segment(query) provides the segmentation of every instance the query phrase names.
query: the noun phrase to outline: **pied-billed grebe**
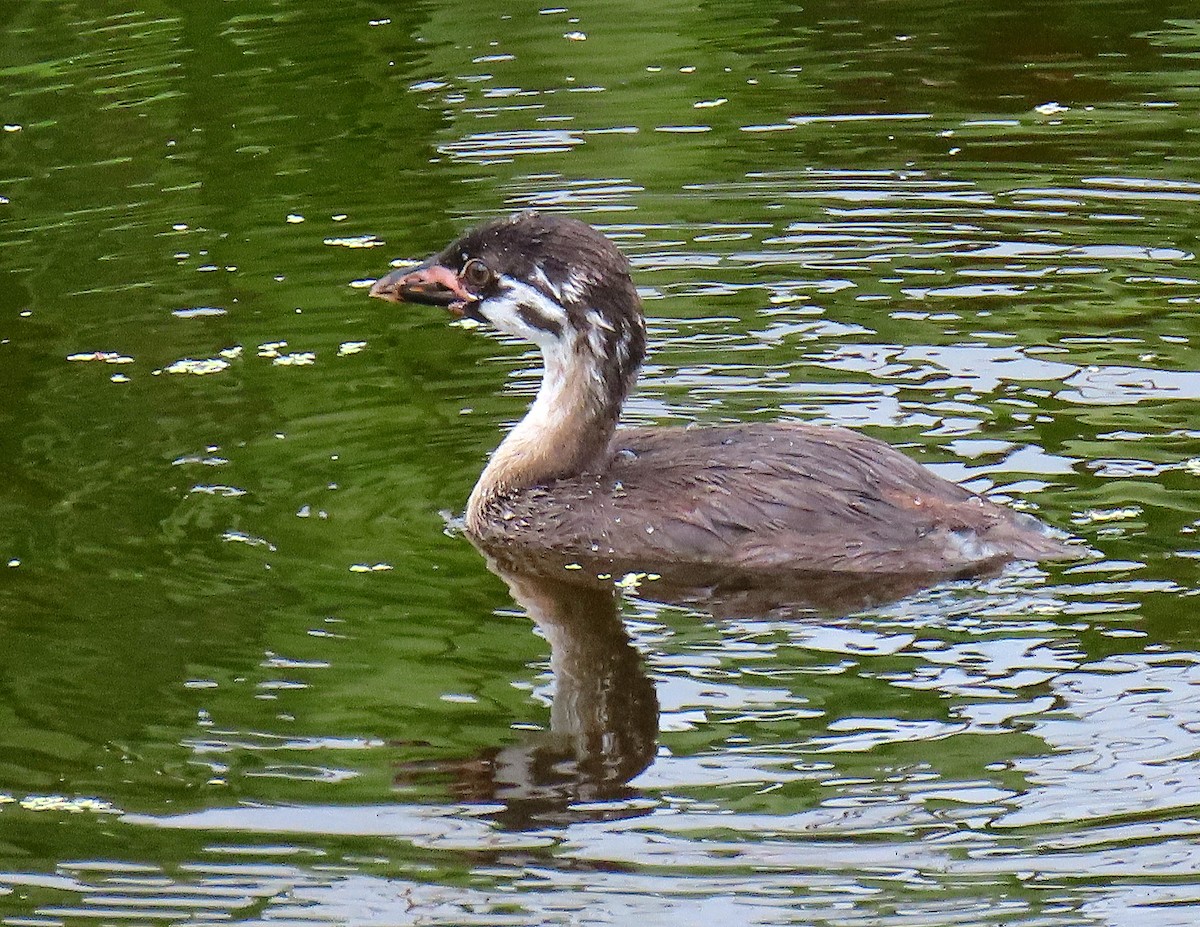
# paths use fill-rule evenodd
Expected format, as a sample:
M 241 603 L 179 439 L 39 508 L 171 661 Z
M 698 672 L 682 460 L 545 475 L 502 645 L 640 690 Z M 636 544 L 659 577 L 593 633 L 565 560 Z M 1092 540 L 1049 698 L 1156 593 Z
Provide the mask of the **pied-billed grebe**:
M 493 453 L 467 503 L 466 528 L 479 542 L 624 562 L 709 564 L 722 567 L 823 572 L 957 574 L 982 570 L 1011 559 L 1068 559 L 1079 551 L 1051 535 L 1040 522 L 944 480 L 882 442 L 845 429 L 792 423 L 616 429 L 621 408 L 635 381 L 645 350 L 645 324 L 627 259 L 614 244 L 590 226 L 572 218 L 526 212 L 477 226 L 418 267 L 391 272 L 373 285 L 370 295 L 393 301 L 434 304 L 534 343 L 543 355 L 544 375 L 534 404 Z

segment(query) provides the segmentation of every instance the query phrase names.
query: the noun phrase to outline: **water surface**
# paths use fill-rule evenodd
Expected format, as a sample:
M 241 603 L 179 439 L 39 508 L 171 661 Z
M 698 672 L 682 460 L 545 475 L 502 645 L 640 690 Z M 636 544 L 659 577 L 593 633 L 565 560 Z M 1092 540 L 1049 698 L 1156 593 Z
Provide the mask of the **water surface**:
M 1191 4 L 824 3 L 545 7 L 276 3 L 5 4 L 0 22 L 0 924 L 139 923 L 563 924 L 576 923 L 1192 925 L 1200 905 L 1200 630 L 1194 616 L 1200 543 L 1200 372 L 1195 212 L 1200 199 L 1200 23 Z M 502 430 L 520 416 L 537 383 L 537 358 L 524 346 L 449 326 L 436 310 L 370 302 L 363 288 L 394 260 L 424 257 L 476 220 L 531 206 L 593 221 L 630 254 L 648 313 L 653 350 L 626 420 L 644 425 L 787 419 L 851 426 L 1082 538 L 1097 554 L 1081 565 L 1030 566 L 838 609 L 731 596 L 664 605 L 647 577 L 620 599 L 494 573 L 466 540 L 445 530 Z

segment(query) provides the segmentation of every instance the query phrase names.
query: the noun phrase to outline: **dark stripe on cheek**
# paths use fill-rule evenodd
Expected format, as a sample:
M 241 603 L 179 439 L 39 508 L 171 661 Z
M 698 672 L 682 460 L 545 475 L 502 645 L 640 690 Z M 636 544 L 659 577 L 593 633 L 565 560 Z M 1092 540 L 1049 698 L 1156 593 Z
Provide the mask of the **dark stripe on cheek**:
M 556 337 L 561 337 L 562 331 L 562 326 L 558 321 L 548 318 L 534 308 L 521 304 L 517 309 L 517 314 L 524 323 L 534 329 L 551 333 Z

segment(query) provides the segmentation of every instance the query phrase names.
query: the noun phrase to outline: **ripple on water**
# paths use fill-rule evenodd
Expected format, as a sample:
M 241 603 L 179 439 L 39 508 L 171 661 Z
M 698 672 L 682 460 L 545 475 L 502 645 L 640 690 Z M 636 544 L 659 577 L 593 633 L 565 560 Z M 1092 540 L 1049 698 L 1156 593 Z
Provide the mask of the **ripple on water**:
M 0 820 L 6 854 L 0 897 L 6 925 L 84 922 L 565 924 L 583 922 L 876 925 L 1191 926 L 1200 900 L 1197 640 L 1193 627 L 1198 496 L 1195 229 L 1195 20 L 1089 2 L 1060 17 L 964 1 L 955 13 L 867 4 L 842 19 L 735 4 L 643 9 L 626 18 L 555 6 L 530 15 L 431 2 L 374 21 L 336 4 L 97 15 L 74 5 L 16 5 L 0 30 L 7 103 L 0 240 L 11 285 L 0 289 L 1 428 L 0 655 Z M 647 574 L 633 574 L 623 623 L 658 701 L 645 770 L 612 794 L 565 790 L 539 805 L 537 775 L 574 782 L 558 725 L 579 705 L 560 661 L 439 513 L 458 510 L 496 437 L 534 391 L 536 358 L 507 343 L 446 329 L 437 311 L 395 312 L 362 293 L 393 259 L 431 254 L 471 220 L 525 207 L 568 212 L 595 220 L 631 257 L 654 348 L 627 420 L 640 425 L 787 418 L 867 428 L 974 488 L 1001 491 L 1098 550 L 1071 567 L 1020 566 L 843 613 L 659 605 Z

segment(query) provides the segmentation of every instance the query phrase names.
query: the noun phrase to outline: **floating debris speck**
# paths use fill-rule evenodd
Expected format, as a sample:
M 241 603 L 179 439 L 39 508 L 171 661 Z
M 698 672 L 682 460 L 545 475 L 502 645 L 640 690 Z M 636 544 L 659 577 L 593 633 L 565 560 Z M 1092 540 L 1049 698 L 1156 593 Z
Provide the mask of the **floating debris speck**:
M 1135 518 L 1142 514 L 1142 508 L 1138 506 L 1123 507 L 1108 509 L 1090 509 L 1071 519 L 1075 524 L 1080 525 L 1126 520 Z
M 641 572 L 628 572 L 613 584 L 624 591 L 629 592 L 636 593 L 640 585 L 644 581 L 654 581 L 661 578 L 660 574 Z
M 102 362 L 112 364 L 125 364 L 134 363 L 134 358 L 117 352 L 105 352 L 98 351 L 94 352 L 87 352 L 68 355 L 66 359 L 71 362 Z
M 257 351 L 258 356 L 264 358 L 275 358 L 280 356 L 280 350 L 288 345 L 287 341 L 277 341 L 264 343 L 259 345 Z
M 271 543 L 264 538 L 256 537 L 245 532 L 234 530 L 227 530 L 222 535 L 222 540 L 235 543 L 242 543 L 252 547 L 262 547 L 273 553 L 277 550 L 276 546 Z
M 337 246 L 349 248 L 373 248 L 382 246 L 386 243 L 372 235 L 331 238 L 324 239 L 324 245 Z
M 312 352 L 296 352 L 278 356 L 273 358 L 272 363 L 279 366 L 306 366 L 315 363 L 316 358 L 316 354 Z
M 219 358 L 193 359 L 187 358 L 175 362 L 162 369 L 169 374 L 188 374 L 200 376 L 214 374 L 227 369 L 230 365 L 227 361 Z
M 175 459 L 171 464 L 175 466 L 189 464 L 198 464 L 208 466 L 220 466 L 230 463 L 227 458 L 216 456 L 188 455 Z
M 94 798 L 71 798 L 59 795 L 46 795 L 44 796 L 28 796 L 19 802 L 21 807 L 27 810 L 35 812 L 52 811 L 63 811 L 71 813 L 79 813 L 86 812 L 115 814 L 119 812 L 108 802 Z
M 219 307 L 203 306 L 175 309 L 171 313 L 176 317 L 186 319 L 202 317 L 223 316 L 227 314 L 227 310 Z
M 215 484 L 211 485 L 201 484 L 192 487 L 189 491 L 189 495 L 195 493 L 230 498 L 234 498 L 247 495 L 249 491 L 236 487 L 227 485 Z

